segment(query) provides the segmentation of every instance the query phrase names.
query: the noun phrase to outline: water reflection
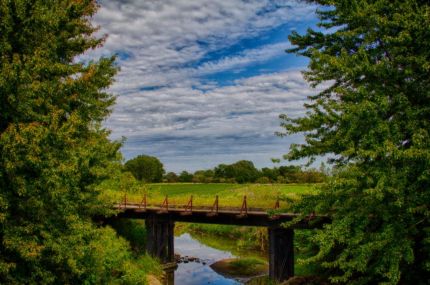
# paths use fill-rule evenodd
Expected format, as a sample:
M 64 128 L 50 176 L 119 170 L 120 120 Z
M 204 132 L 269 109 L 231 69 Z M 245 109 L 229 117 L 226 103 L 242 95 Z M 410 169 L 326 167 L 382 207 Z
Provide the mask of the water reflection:
M 192 238 L 187 232 L 175 238 L 175 253 L 179 255 L 198 258 L 198 262 L 179 263 L 178 267 L 174 273 L 174 285 L 201 285 L 205 284 L 222 285 L 232 285 L 243 284 L 240 280 L 230 279 L 223 276 L 211 269 L 210 265 L 219 260 L 236 257 L 228 251 L 224 251 L 209 247 Z

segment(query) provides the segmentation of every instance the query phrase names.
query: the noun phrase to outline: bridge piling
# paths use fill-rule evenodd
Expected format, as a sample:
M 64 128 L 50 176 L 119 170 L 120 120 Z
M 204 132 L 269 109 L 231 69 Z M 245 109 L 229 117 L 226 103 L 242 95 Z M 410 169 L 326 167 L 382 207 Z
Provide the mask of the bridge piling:
M 172 220 L 155 216 L 157 215 L 150 215 L 145 221 L 147 232 L 147 242 L 146 247 L 148 254 L 159 259 L 163 263 L 174 262 L 174 223 Z
M 293 244 L 294 234 L 294 230 L 280 227 L 268 227 L 269 239 L 269 278 L 279 281 L 284 281 L 289 278 L 294 276 L 294 248 Z

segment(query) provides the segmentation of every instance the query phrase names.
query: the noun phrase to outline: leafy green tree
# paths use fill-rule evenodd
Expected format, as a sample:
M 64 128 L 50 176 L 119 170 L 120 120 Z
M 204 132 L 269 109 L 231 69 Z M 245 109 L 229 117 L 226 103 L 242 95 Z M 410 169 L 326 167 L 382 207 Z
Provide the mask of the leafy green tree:
M 299 178 L 298 177 L 302 171 L 301 167 L 300 166 L 296 166 L 290 165 L 288 166 L 280 166 L 279 169 L 280 176 L 284 177 L 287 182 L 290 183 L 297 183 L 299 182 Z
M 212 183 L 213 181 L 214 175 L 214 171 L 210 169 L 208 170 L 200 170 L 196 171 L 193 175 L 192 182 L 203 183 Z
M 174 183 L 179 181 L 179 178 L 177 174 L 173 172 L 169 172 L 164 176 L 164 180 L 170 183 Z
M 135 193 L 139 191 L 140 189 L 140 184 L 135 178 L 131 172 L 125 171 L 118 171 L 120 172 L 116 175 L 112 175 L 109 180 L 105 181 L 111 185 L 109 186 L 117 186 L 117 191 L 119 191 L 125 194 L 128 193 Z M 105 183 L 100 184 L 104 186 Z M 111 184 L 113 183 L 114 185 Z
M 107 205 L 100 200 L 96 186 L 108 176 L 108 171 L 119 159 L 118 150 L 121 144 L 108 141 L 109 132 L 99 125 L 108 115 L 115 98 L 106 92 L 117 69 L 113 66 L 114 58 L 104 58 L 86 63 L 76 61 L 77 56 L 102 44 L 103 40 L 92 35 L 96 28 L 91 25 L 90 18 L 97 10 L 96 1 L 14 1 L 0 0 L 0 215 L 0 284 L 105 284 L 122 280 L 126 283 L 144 277 L 138 269 L 129 277 L 127 266 L 130 260 L 127 243 L 117 238 L 111 228 L 97 229 L 91 221 L 91 216 L 104 214 Z
M 241 160 L 228 166 L 227 169 L 227 173 L 231 173 L 231 176 L 226 178 L 235 178 L 235 180 L 239 183 L 253 182 L 258 178 L 260 174 L 258 170 L 254 166 L 253 162 L 245 160 Z
M 314 169 L 309 169 L 307 170 L 303 170 L 297 173 L 296 176 L 296 182 L 299 183 L 320 183 L 325 181 L 326 180 L 326 176 L 321 172 Z
M 206 178 L 205 175 L 205 171 L 203 170 L 199 170 L 195 172 L 194 172 L 192 180 L 192 182 L 197 183 L 205 183 Z
M 151 156 L 144 155 L 140 155 L 130 160 L 125 163 L 125 171 L 129 171 L 133 174 L 136 179 L 150 183 L 155 182 L 161 182 L 163 177 L 164 171 L 163 165 L 158 158 Z
M 214 168 L 214 176 L 218 178 L 227 178 L 232 176 L 232 174 L 228 174 L 227 171 L 228 171 L 227 166 L 226 164 L 219 164 L 218 166 Z
M 274 168 L 270 168 L 264 167 L 266 168 L 262 168 L 261 173 L 262 176 L 265 177 L 269 178 L 272 182 L 276 181 L 278 176 L 280 175 L 279 170 L 279 169 L 275 167 Z
M 192 182 L 193 176 L 192 174 L 186 171 L 182 171 L 179 176 L 179 181 L 182 182 Z
M 252 161 L 242 160 L 229 165 L 225 164 L 221 164 L 214 168 L 213 172 L 214 177 L 227 179 L 227 181 L 235 181 L 239 183 L 253 182 L 260 177 L 260 173 L 255 167 Z
M 283 115 L 284 135 L 305 133 L 306 143 L 294 145 L 288 155 L 289 159 L 310 158 L 321 155 L 331 155 L 336 171 L 333 178 L 323 186 L 317 196 L 305 197 L 294 209 L 308 214 L 314 211 L 332 216 L 332 223 L 317 231 L 310 239 L 318 248 L 317 254 L 307 260 L 325 267 L 333 282 L 352 284 L 426 284 L 430 278 L 430 66 L 430 5 L 428 1 L 410 0 L 383 0 L 327 1 L 321 0 L 316 2 L 326 6 L 318 11 L 321 31 L 309 29 L 303 36 L 293 32 L 289 39 L 296 46 L 290 51 L 310 58 L 309 70 L 303 74 L 313 87 L 325 82 L 326 89 L 317 95 L 309 98 L 306 117 L 296 118 Z

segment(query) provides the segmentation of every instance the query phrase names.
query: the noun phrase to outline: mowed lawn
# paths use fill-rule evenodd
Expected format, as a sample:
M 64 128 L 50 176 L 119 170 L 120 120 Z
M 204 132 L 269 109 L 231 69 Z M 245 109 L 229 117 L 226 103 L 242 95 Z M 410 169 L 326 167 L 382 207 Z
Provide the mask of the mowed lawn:
M 169 205 L 183 205 L 187 204 L 192 194 L 193 197 L 193 205 L 198 206 L 212 206 L 218 194 L 219 200 L 219 207 L 240 207 L 246 194 L 248 207 L 252 207 L 265 208 L 269 209 L 274 207 L 278 197 L 281 199 L 280 206 L 286 206 L 287 202 L 282 199 L 287 198 L 295 200 L 300 198 L 300 194 L 309 194 L 316 193 L 316 184 L 233 184 L 213 183 L 209 184 L 187 183 L 158 183 L 156 184 L 141 184 L 132 191 L 127 191 L 127 201 L 132 202 L 140 203 L 146 193 L 147 198 L 148 205 L 160 205 L 167 195 Z M 115 191 L 106 189 L 105 193 L 114 201 L 120 201 L 124 199 L 125 192 Z

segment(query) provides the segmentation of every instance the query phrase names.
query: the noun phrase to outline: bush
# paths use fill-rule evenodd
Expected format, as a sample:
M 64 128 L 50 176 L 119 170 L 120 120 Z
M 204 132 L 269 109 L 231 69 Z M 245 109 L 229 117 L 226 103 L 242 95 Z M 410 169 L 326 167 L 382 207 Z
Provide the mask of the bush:
M 267 177 L 264 176 L 259 178 L 254 182 L 261 184 L 267 184 L 271 183 L 271 180 Z

